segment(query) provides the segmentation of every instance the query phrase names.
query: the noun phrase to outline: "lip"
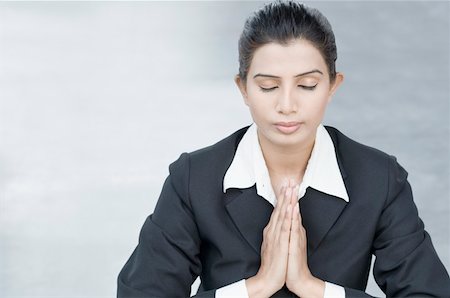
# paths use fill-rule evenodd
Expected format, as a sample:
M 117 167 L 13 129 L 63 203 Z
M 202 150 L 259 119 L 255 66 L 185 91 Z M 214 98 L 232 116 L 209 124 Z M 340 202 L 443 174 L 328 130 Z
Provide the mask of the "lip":
M 275 123 L 276 128 L 281 132 L 285 134 L 289 134 L 293 133 L 299 129 L 301 123 L 299 122 L 279 122 Z

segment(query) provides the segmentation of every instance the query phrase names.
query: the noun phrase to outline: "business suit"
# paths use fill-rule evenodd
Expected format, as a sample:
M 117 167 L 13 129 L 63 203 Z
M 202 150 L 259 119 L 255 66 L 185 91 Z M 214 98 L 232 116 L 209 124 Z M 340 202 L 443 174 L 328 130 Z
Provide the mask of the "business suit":
M 224 194 L 222 190 L 224 176 L 233 159 L 238 144 L 248 127 L 244 127 L 216 144 L 190 153 L 184 153 L 169 166 L 169 173 L 153 214 L 148 217 L 142 228 L 138 246 L 118 276 L 118 297 L 189 297 L 191 284 L 199 274 L 202 282 L 197 297 L 213 297 L 216 289 L 241 279 L 255 275 L 260 265 L 260 249 L 262 241 L 262 231 L 269 221 L 273 206 L 256 194 L 255 186 L 245 189 L 230 189 Z M 372 252 L 377 257 L 374 267 L 375 280 L 387 296 L 402 297 L 412 295 L 446 297 L 450 292 L 450 280 L 432 245 L 430 237 L 418 215 L 407 178 L 407 172 L 396 162 L 395 158 L 375 149 L 356 143 L 332 127 L 326 127 L 333 141 L 339 166 L 350 199 L 349 203 L 311 188 L 299 202 L 304 226 L 307 232 L 308 243 L 307 250 L 309 270 L 318 278 L 343 286 L 348 297 L 365 296 L 365 289 L 370 268 Z M 283 288 L 273 297 L 295 297 L 287 288 Z

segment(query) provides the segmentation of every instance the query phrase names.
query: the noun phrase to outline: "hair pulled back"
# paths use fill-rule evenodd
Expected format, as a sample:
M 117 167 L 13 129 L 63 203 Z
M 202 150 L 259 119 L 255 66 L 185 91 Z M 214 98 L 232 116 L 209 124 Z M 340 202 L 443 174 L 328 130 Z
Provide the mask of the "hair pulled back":
M 245 84 L 249 68 L 255 51 L 260 47 L 266 44 L 275 42 L 284 45 L 296 39 L 303 39 L 308 41 L 318 49 L 325 61 L 329 74 L 331 83 L 336 79 L 335 61 L 337 60 L 337 52 L 334 35 L 331 25 L 323 14 L 315 8 L 308 7 L 304 5 L 291 0 L 287 1 L 278 0 L 267 4 L 258 10 L 246 20 L 243 31 L 239 39 L 239 76 Z

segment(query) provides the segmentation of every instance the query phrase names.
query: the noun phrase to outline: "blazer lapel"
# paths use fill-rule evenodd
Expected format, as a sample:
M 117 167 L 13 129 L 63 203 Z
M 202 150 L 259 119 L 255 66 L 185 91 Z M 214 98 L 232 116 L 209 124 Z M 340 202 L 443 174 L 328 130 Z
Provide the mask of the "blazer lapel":
M 346 206 L 347 202 L 340 198 L 320 192 L 312 188 L 308 188 L 305 196 L 300 199 L 299 204 L 302 219 L 302 223 L 306 231 L 307 237 L 307 245 L 308 257 L 310 257 L 316 250 L 327 233 L 335 223 Z
M 245 189 L 228 189 L 225 195 L 225 205 L 227 210 L 235 225 L 241 234 L 255 251 L 259 256 L 261 252 L 261 246 L 263 238 L 263 229 L 268 223 L 273 210 L 273 206 L 268 201 L 261 197 L 256 192 L 256 186 L 254 185 L 253 187 Z
M 274 207 L 267 201 L 256 193 L 256 187 L 254 186 L 246 189 L 229 189 L 225 195 L 225 205 L 228 213 L 241 234 L 259 256 L 261 253 L 261 246 L 263 239 L 263 230 L 268 223 Z M 302 218 L 302 223 L 305 228 L 307 235 L 307 245 L 308 257 L 312 255 L 344 209 L 347 203 L 341 199 L 321 192 L 308 187 L 306 194 L 299 201 Z

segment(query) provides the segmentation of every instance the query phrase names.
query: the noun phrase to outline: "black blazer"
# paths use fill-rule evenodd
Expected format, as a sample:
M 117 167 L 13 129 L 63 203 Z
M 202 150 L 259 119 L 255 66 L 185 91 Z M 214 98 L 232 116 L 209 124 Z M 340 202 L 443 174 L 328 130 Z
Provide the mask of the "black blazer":
M 140 233 L 138 245 L 118 276 L 118 297 L 189 297 L 192 284 L 199 275 L 202 281 L 196 297 L 214 297 L 216 289 L 256 274 L 260 265 L 260 251 L 263 229 L 268 222 L 274 206 L 258 195 L 255 186 L 247 189 L 229 189 L 223 194 L 223 179 L 247 126 L 211 146 L 189 153 L 184 153 L 169 166 L 169 175 L 166 180 L 154 211 L 146 220 Z M 410 185 L 407 180 L 407 172 L 396 162 L 396 158 L 378 150 L 353 141 L 334 128 L 326 126 L 334 144 L 338 162 L 350 200 L 349 204 L 341 199 L 310 188 L 299 202 L 303 223 L 307 233 L 307 250 L 309 270 L 318 278 L 343 286 L 347 297 L 369 296 L 365 292 L 373 253 L 376 257 L 373 272 L 375 280 L 388 297 L 425 296 L 450 297 L 450 279 L 434 248 L 414 203 Z M 297 297 L 285 287 L 272 297 Z

